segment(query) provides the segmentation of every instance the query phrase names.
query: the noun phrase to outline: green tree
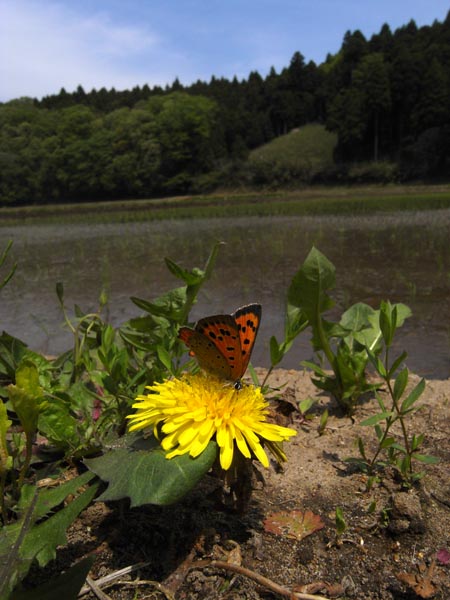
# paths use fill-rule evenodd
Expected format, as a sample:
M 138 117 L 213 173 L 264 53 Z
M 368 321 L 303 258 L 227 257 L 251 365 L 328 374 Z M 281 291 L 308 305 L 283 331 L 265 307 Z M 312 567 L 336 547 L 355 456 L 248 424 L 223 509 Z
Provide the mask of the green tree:
M 376 162 L 379 157 L 379 151 L 381 120 L 388 112 L 391 106 L 391 98 L 389 77 L 388 70 L 381 53 L 373 53 L 364 56 L 354 74 L 353 83 L 353 87 L 357 95 L 360 95 L 362 99 L 363 113 L 367 122 L 366 129 L 371 129 L 373 137 L 373 158 Z

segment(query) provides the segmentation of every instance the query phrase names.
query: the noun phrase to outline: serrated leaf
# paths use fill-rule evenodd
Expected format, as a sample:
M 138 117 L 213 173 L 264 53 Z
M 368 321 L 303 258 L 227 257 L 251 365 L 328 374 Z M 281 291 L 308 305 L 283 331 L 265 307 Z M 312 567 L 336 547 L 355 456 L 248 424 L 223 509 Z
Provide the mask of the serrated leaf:
M 41 567 L 45 565 L 56 556 L 56 547 L 66 543 L 66 530 L 77 517 L 82 510 L 91 502 L 97 491 L 98 483 L 92 485 L 73 499 L 69 504 L 45 520 L 35 525 L 36 520 L 46 515 L 50 510 L 58 505 L 71 493 L 76 493 L 81 484 L 88 482 L 92 477 L 88 474 L 74 479 L 62 485 L 62 494 L 60 489 L 43 490 L 29 489 L 34 486 L 27 486 L 21 500 L 24 511 L 23 517 L 17 522 L 11 525 L 4 526 L 0 533 L 0 598 L 7 597 L 17 582 L 25 576 L 29 569 L 32 562 L 35 558 Z
M 264 521 L 264 527 L 265 531 L 277 535 L 291 539 L 300 540 L 322 529 L 325 525 L 320 516 L 308 511 L 303 512 L 299 510 L 283 511 L 271 514 Z
M 109 483 L 108 487 L 98 499 L 103 501 L 120 499 L 129 496 L 132 507 L 146 504 L 167 505 L 177 502 L 191 490 L 212 466 L 217 455 L 217 446 L 215 442 L 210 442 L 204 452 L 194 460 L 187 454 L 170 459 L 166 459 L 166 453 L 158 446 L 149 451 L 135 451 L 127 449 L 113 450 L 97 458 L 85 460 L 85 464 L 104 481 Z
M 75 495 L 81 488 L 89 483 L 94 478 L 94 474 L 90 472 L 86 472 L 81 475 L 63 483 L 55 487 L 45 488 L 41 488 L 38 492 L 36 502 L 33 511 L 33 518 L 37 520 L 41 519 L 64 501 L 67 496 Z M 35 489 L 35 485 L 23 485 L 21 497 L 16 507 L 17 511 L 22 512 L 28 509 L 33 497 Z

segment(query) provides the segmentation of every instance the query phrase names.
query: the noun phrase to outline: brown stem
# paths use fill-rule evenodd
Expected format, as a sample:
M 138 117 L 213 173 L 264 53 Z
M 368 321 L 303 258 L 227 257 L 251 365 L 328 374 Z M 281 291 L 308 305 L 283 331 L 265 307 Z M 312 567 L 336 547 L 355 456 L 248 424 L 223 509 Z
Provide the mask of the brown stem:
M 193 563 L 192 567 L 214 567 L 234 572 L 253 580 L 262 586 L 274 592 L 291 600 L 329 600 L 324 597 L 312 594 L 297 592 L 293 592 L 265 577 L 257 573 L 239 565 L 218 560 L 213 560 L 209 561 L 204 561 L 197 563 Z

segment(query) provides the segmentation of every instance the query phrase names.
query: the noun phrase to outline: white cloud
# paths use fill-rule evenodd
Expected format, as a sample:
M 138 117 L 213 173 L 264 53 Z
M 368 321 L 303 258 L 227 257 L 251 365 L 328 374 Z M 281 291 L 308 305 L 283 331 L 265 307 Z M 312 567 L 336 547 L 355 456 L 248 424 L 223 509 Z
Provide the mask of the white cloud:
M 89 16 L 82 16 L 68 8 L 56 3 L 34 2 L 30 0 L 9 0 L 1 7 L 0 28 L 0 102 L 22 96 L 40 96 L 58 92 L 62 86 L 71 92 L 79 83 L 86 89 L 114 86 L 121 89 L 148 82 L 152 86 L 150 70 L 138 65 L 145 53 L 159 55 L 163 40 L 143 26 L 115 24 L 106 13 L 94 13 Z M 124 62 L 131 58 L 136 66 L 125 68 Z

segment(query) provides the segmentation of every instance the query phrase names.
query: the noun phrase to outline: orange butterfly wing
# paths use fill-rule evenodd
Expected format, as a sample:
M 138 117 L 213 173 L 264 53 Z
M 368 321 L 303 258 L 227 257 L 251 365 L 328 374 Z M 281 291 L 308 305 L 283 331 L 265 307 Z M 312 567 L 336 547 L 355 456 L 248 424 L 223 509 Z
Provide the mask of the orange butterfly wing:
M 239 378 L 243 376 L 247 368 L 249 362 L 256 338 L 261 320 L 262 312 L 262 308 L 260 304 L 253 303 L 240 308 L 232 315 L 237 325 L 239 331 L 241 351 L 241 361 Z
M 239 354 L 239 346 L 240 342 L 239 335 L 235 322 L 231 315 L 216 315 L 199 319 L 194 329 L 182 327 L 178 334 L 181 340 L 189 347 L 191 356 L 195 355 L 200 367 L 210 373 L 224 379 L 233 380 L 234 376 L 234 355 Z
M 178 336 L 190 348 L 190 356 L 195 355 L 200 367 L 206 371 L 221 378 L 237 382 L 244 374 L 249 362 L 261 318 L 261 306 L 257 303 L 240 308 L 233 315 L 215 315 L 203 318 L 198 321 L 194 329 L 186 327 L 180 328 Z

